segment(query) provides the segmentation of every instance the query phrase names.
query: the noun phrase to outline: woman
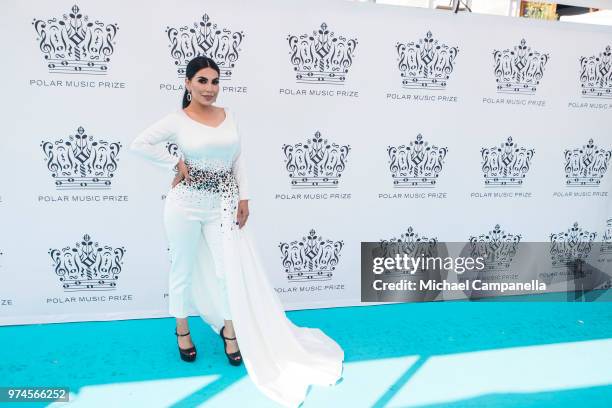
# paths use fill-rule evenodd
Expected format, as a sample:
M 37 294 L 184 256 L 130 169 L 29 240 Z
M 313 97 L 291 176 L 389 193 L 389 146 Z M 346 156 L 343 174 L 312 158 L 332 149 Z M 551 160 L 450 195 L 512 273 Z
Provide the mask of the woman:
M 187 319 L 194 305 L 197 312 L 223 340 L 225 353 L 231 365 L 240 365 L 243 359 L 251 379 L 269 397 L 286 406 L 297 406 L 303 401 L 309 384 L 333 385 L 342 377 L 343 350 L 320 330 L 295 326 L 286 317 L 281 303 L 269 282 L 245 226 L 249 215 L 248 201 L 249 197 L 243 151 L 234 112 L 214 105 L 219 89 L 220 70 L 213 60 L 206 57 L 196 57 L 187 64 L 183 109 L 169 114 L 142 132 L 131 145 L 131 149 L 153 162 L 171 169 L 176 168 L 177 173 L 166 199 L 164 211 L 164 223 L 170 247 L 172 264 L 169 276 L 169 313 L 176 318 L 176 331 L 181 359 L 194 362 L 196 349 L 189 334 Z M 167 144 L 178 146 L 178 155 L 171 154 Z

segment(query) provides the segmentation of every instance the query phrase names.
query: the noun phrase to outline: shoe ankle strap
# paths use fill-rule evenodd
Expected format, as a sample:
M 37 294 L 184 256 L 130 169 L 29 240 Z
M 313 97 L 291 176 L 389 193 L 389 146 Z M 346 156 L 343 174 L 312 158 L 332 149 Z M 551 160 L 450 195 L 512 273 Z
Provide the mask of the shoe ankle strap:
M 226 340 L 236 340 L 236 338 L 235 337 L 231 338 L 225 336 L 224 333 L 225 325 L 223 328 L 222 326 L 221 332 L 220 330 L 222 338 Z
M 180 334 L 176 331 L 175 330 L 175 335 L 181 337 L 183 337 L 188 335 L 190 334 L 189 330 L 188 332 L 184 334 Z

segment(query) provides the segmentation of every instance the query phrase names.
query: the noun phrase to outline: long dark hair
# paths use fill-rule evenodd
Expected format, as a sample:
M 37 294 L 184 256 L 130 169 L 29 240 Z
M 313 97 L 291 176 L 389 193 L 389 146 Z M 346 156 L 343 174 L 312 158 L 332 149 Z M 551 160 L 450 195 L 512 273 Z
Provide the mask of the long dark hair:
M 217 64 L 212 59 L 205 56 L 198 56 L 189 61 L 186 67 L 186 71 L 185 75 L 190 81 L 198 71 L 204 68 L 211 68 L 217 72 L 220 77 L 220 70 Z M 188 92 L 186 88 L 183 96 L 182 107 L 185 108 L 191 103 L 187 98 Z

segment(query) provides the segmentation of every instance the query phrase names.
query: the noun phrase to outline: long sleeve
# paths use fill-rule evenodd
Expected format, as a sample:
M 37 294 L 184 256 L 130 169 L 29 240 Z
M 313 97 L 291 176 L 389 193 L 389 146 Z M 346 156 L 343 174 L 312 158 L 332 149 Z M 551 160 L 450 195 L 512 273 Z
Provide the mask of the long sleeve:
M 238 124 L 234 115 L 234 120 L 238 134 L 239 142 L 239 150 L 234 161 L 233 165 L 232 170 L 237 182 L 239 191 L 239 200 L 249 200 L 248 182 L 247 180 L 245 159 L 243 137 Z
M 130 145 L 130 150 L 139 155 L 160 166 L 167 168 L 172 169 L 176 166 L 180 159 L 180 155 L 173 155 L 169 150 L 167 146 L 168 143 L 172 144 L 176 139 L 176 118 L 174 114 L 168 114 L 147 128 L 138 135 Z

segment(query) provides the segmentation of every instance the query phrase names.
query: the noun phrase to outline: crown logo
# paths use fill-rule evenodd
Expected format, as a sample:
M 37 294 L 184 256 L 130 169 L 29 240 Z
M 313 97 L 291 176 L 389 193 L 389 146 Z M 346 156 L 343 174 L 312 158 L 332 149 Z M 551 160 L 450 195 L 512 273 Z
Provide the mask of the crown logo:
M 605 254 L 612 254 L 612 218 L 611 218 L 607 220 L 606 229 L 603 235 L 601 249 L 600 248 L 600 253 Z
M 584 261 L 588 256 L 591 251 L 593 243 L 597 234 L 594 232 L 589 232 L 579 227 L 576 221 L 571 228 L 566 231 L 558 233 L 554 233 L 549 236 L 552 244 L 550 251 L 552 263 L 553 267 L 560 267 L 573 266 L 577 262 Z
M 513 50 L 506 49 L 502 51 L 494 50 L 493 54 L 494 60 L 494 72 L 496 79 L 498 93 L 534 94 L 540 81 L 543 76 L 545 66 L 549 59 L 549 55 L 541 53 L 532 49 L 526 45 L 526 40 L 523 38 L 518 46 L 514 46 Z
M 564 150 L 565 162 L 566 184 L 569 187 L 599 186 L 607 170 L 612 152 L 594 145 L 593 139 L 590 139 L 587 145 L 570 150 Z
M 410 89 L 432 89 L 436 90 L 445 89 L 449 78 L 454 68 L 454 62 L 458 52 L 458 48 L 442 44 L 432 37 L 431 31 L 428 31 L 425 38 L 419 39 L 417 43 L 413 42 L 396 44 L 396 50 L 398 54 L 398 67 L 401 73 L 402 81 L 402 87 Z
M 580 58 L 581 71 L 580 76 L 583 97 L 602 98 L 612 98 L 612 78 L 611 47 L 607 46 L 603 52 L 596 56 L 584 57 Z
M 178 144 L 171 142 L 167 142 L 166 145 L 166 149 L 170 155 L 177 157 L 181 156 Z
M 288 281 L 315 281 L 330 280 L 339 261 L 340 253 L 344 245 L 343 241 L 334 241 L 320 237 L 316 233 L 313 228 L 309 234 L 300 240 L 293 241 L 289 243 L 280 243 L 279 247 L 281 252 L 282 264 L 285 270 Z
M 114 290 L 122 268 L 123 258 L 126 251 L 123 247 L 102 246 L 97 242 L 92 241 L 89 235 L 85 234 L 82 239 L 73 247 L 67 246 L 60 249 L 50 249 L 49 253 L 54 263 L 54 270 L 66 292 L 99 290 Z
M 299 36 L 289 35 L 287 39 L 290 47 L 291 62 L 296 73 L 296 83 L 315 83 L 344 84 L 349 69 L 353 62 L 354 54 L 357 43 L 357 39 L 348 39 L 343 36 L 335 36 L 334 32 L 330 32 L 326 23 L 322 23 L 318 30 L 314 30 L 312 35 L 304 34 Z
M 414 232 L 412 225 L 406 231 L 398 237 L 394 237 L 388 240 L 381 240 L 378 247 L 380 252 L 375 256 L 380 256 L 386 258 L 396 258 L 396 256 L 402 257 L 405 255 L 411 258 L 425 257 L 425 258 L 434 256 L 437 251 L 436 246 L 438 242 L 437 238 L 430 238 Z M 398 276 L 410 274 L 417 271 L 403 270 L 397 270 L 393 269 L 384 271 L 384 275 L 389 276 Z
M 507 141 L 498 147 L 482 148 L 481 155 L 483 160 L 481 168 L 484 174 L 485 182 L 485 186 L 498 187 L 509 186 L 518 186 L 522 185 L 526 175 L 529 170 L 535 150 L 519 147 L 513 142 L 512 137 L 508 137 Z
M 47 63 L 50 73 L 65 73 L 106 74 L 110 58 L 114 51 L 115 42 L 114 41 L 118 28 L 117 24 L 106 24 L 96 20 L 92 22 L 88 16 L 81 14 L 78 6 L 74 5 L 69 13 L 63 15 L 59 18 L 53 18 L 46 20 L 34 19 L 32 23 L 37 34 L 38 45 Z
M 350 150 L 350 145 L 339 145 L 335 143 L 329 143 L 327 139 L 323 139 L 320 132 L 318 130 L 312 139 L 308 139 L 305 143 L 298 143 L 294 145 L 283 145 L 282 150 L 285 156 L 285 166 L 291 179 L 292 188 L 333 188 L 338 187 L 339 179 L 346 167 L 347 156 Z
M 496 224 L 493 230 L 486 234 L 482 234 L 478 236 L 471 236 L 469 240 L 470 246 L 471 257 L 475 258 L 479 257 L 484 259 L 485 270 L 492 271 L 507 270 L 517 252 L 519 243 L 521 239 L 521 235 L 517 235 L 509 233 L 501 229 L 499 224 Z
M 220 68 L 220 80 L 230 80 L 241 50 L 240 46 L 245 36 L 242 31 L 234 32 L 226 28 L 219 27 L 216 23 L 212 23 L 208 14 L 203 14 L 201 21 L 196 21 L 190 26 L 186 25 L 178 28 L 168 27 L 165 31 L 169 40 L 170 54 L 174 60 L 179 78 L 184 78 L 188 62 L 198 56 L 205 56 L 214 60 Z
M 100 139 L 96 141 L 92 136 L 86 134 L 83 127 L 79 127 L 76 134 L 69 136 L 68 140 L 61 139 L 54 142 L 42 142 L 41 146 L 45 156 L 47 167 L 55 181 L 57 190 L 87 189 L 110 189 L 111 181 L 117 168 L 118 154 L 121 147 L 121 143 L 110 143 Z
M 392 175 L 394 187 L 399 188 L 414 188 L 434 187 L 437 179 L 442 169 L 443 163 L 447 153 L 447 147 L 438 147 L 434 145 L 430 146 L 428 142 L 423 141 L 422 135 L 418 134 L 415 141 L 411 141 L 409 145 L 389 146 L 387 150 L 389 158 L 389 169 Z

